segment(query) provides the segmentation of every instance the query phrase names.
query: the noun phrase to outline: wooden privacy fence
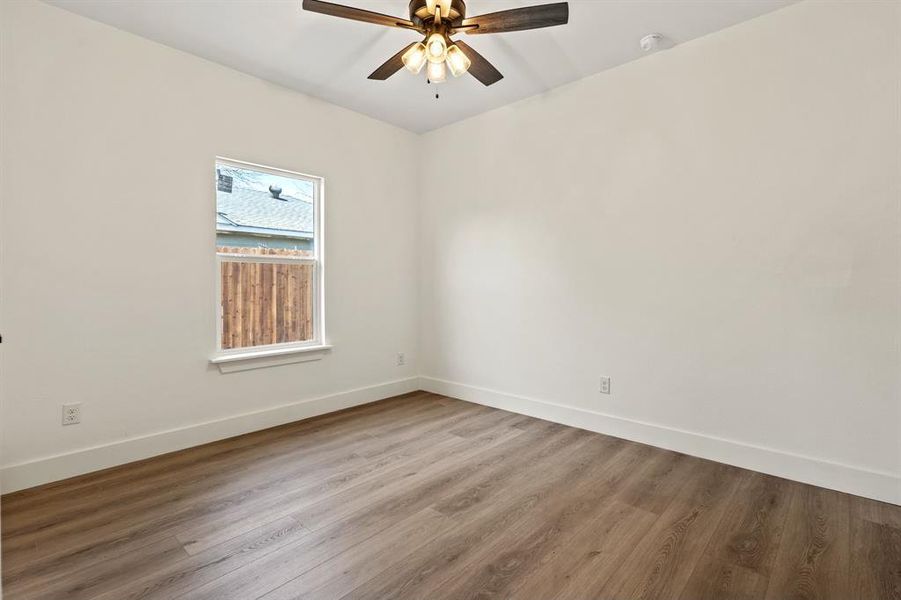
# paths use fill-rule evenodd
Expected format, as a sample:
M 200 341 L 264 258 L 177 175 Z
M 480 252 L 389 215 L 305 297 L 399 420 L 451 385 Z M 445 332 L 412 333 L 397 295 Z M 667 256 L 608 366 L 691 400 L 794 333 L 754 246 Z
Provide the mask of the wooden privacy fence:
M 236 259 L 221 261 L 221 288 L 222 330 L 221 343 L 223 349 L 239 348 L 271 344 L 307 341 L 313 339 L 313 291 L 314 265 L 303 263 L 298 264 L 245 262 Z M 219 247 L 218 251 L 225 254 L 282 255 L 299 255 L 299 251 L 265 248 L 247 248 Z

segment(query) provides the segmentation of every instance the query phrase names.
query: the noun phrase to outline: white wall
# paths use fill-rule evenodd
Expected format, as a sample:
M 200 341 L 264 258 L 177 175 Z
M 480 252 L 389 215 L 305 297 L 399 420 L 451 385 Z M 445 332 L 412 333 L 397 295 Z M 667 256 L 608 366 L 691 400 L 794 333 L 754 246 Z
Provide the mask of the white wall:
M 422 370 L 427 388 L 857 493 L 901 501 L 901 402 L 899 398 L 901 133 L 901 57 L 898 2 L 822 2 L 803 3 L 424 136 L 424 182 L 439 181 L 452 164 L 468 187 L 431 186 L 423 197 Z M 613 395 L 598 394 L 601 374 L 613 377 Z
M 416 135 L 37 2 L 4 2 L 2 25 L 2 148 L 2 204 L 0 242 L 3 295 L 2 463 L 6 468 L 5 491 L 309 414 L 416 388 L 417 335 L 416 184 L 407 176 L 418 142 Z M 223 375 L 207 362 L 215 347 L 214 161 L 216 154 L 326 177 L 327 329 L 334 351 L 322 361 Z M 304 405 L 210 424 L 218 420 L 370 386 L 377 387 Z M 83 401 L 82 424 L 60 427 L 60 404 Z M 123 444 L 114 443 L 203 423 L 203 427 Z M 407 352 L 407 366 L 394 365 L 397 351 Z

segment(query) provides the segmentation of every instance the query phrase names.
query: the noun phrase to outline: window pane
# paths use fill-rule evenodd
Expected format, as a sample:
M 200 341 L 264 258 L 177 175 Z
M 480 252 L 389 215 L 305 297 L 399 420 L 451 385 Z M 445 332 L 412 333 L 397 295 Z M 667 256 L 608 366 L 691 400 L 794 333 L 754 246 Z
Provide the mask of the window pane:
M 222 261 L 221 268 L 222 350 L 273 344 L 309 341 L 314 339 L 313 324 L 313 298 L 314 264 L 281 264 Z
M 239 258 L 243 256 L 317 259 L 316 230 L 318 218 L 319 180 L 290 172 L 220 159 L 216 163 L 216 251 L 222 258 L 220 267 L 221 323 L 221 350 L 226 350 L 316 341 L 320 332 L 314 318 L 319 312 L 314 305 L 317 297 L 313 289 L 319 273 L 317 263 L 267 263 Z
M 219 161 L 216 171 L 217 209 L 217 246 L 222 253 L 255 254 L 252 250 L 261 248 L 278 250 L 280 254 L 310 256 L 314 255 L 315 199 L 315 185 L 309 180 L 277 175 L 262 171 L 236 167 Z

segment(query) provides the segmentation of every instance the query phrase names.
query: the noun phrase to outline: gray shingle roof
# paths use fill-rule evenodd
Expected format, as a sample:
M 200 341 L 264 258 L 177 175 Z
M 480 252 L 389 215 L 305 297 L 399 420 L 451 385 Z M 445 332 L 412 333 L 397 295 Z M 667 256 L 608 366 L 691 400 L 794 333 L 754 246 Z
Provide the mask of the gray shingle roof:
M 273 198 L 270 192 L 234 187 L 232 193 L 217 191 L 217 229 L 221 231 L 239 232 L 252 230 L 258 233 L 281 234 L 293 237 L 308 237 L 312 235 L 314 226 L 313 204 L 310 200 L 289 196 L 283 193 L 280 199 Z

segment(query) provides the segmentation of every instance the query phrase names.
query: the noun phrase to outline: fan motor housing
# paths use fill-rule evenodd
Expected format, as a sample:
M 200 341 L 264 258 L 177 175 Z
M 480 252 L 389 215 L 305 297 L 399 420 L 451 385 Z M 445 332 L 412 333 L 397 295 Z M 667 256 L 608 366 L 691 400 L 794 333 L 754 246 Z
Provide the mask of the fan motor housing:
M 409 4 L 409 12 L 411 21 L 420 26 L 432 20 L 433 16 L 429 13 L 426 0 L 411 0 Z M 459 23 L 465 16 L 466 12 L 466 8 L 464 0 L 450 0 L 450 5 L 449 16 L 446 18 L 452 23 Z M 448 0 L 442 0 L 443 3 Z

